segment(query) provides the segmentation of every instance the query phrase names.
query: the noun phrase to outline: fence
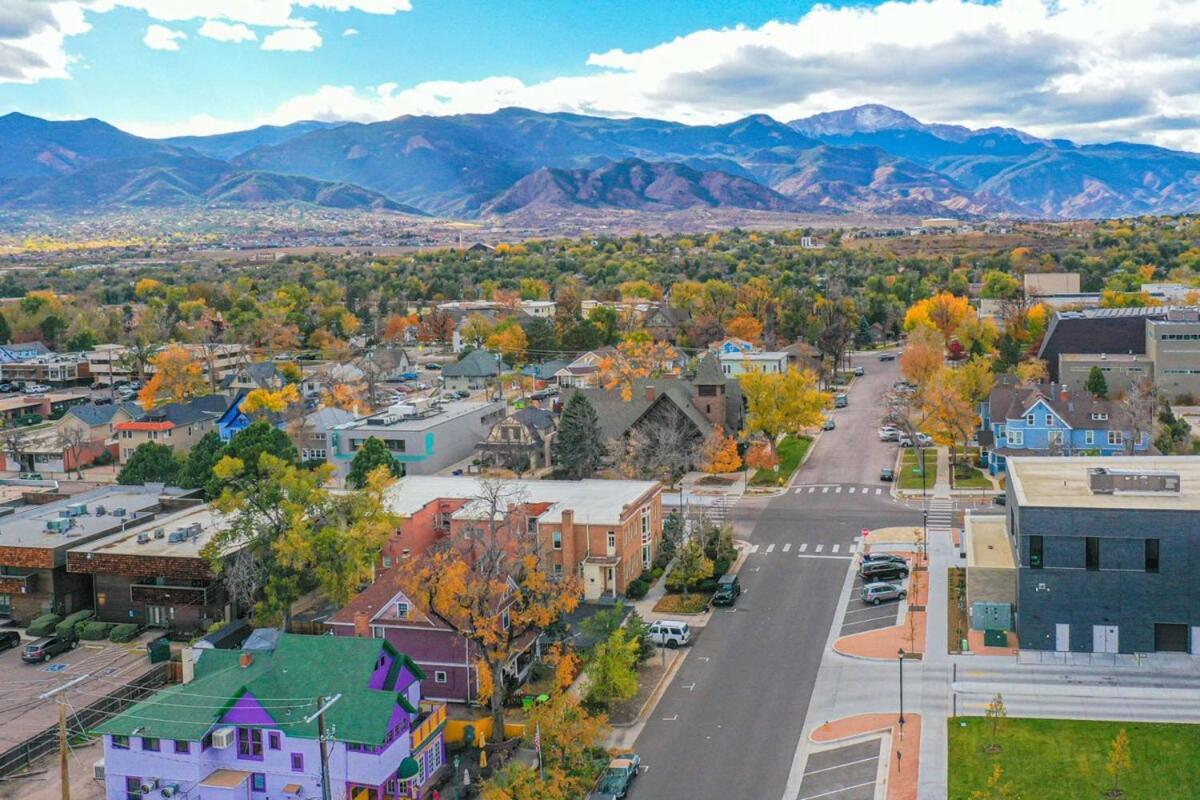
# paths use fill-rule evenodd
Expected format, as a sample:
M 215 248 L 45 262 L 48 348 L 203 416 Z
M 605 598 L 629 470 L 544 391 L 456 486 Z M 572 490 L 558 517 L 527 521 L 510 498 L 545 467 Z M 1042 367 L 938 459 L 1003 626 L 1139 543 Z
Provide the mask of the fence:
M 98 701 L 69 715 L 67 719 L 67 726 L 72 735 L 85 731 L 151 694 L 158 688 L 167 683 L 167 662 L 157 665 L 149 672 Z M 11 775 L 21 768 L 58 749 L 58 728 L 57 724 L 0 753 L 0 777 Z

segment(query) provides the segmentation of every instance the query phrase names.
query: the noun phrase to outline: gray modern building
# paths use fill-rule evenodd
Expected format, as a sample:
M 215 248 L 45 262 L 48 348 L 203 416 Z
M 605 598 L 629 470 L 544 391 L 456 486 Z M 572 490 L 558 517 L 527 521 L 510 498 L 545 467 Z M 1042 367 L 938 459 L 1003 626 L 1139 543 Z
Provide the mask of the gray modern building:
M 1007 531 L 1014 550 L 1018 571 L 1015 619 L 1021 649 L 1111 653 L 1178 651 L 1200 654 L 1200 596 L 1193 588 L 1200 561 L 1200 457 L 1125 457 L 1013 458 L 1008 461 Z

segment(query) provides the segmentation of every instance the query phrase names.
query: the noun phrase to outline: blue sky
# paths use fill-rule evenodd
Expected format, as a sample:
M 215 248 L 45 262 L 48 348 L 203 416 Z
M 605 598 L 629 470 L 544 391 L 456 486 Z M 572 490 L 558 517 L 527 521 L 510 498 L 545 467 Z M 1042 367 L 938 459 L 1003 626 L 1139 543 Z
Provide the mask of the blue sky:
M 373 120 L 408 113 L 486 112 L 508 104 L 620 116 L 636 114 L 696 122 L 721 122 L 758 111 L 786 119 L 872 101 L 889 104 L 929 121 L 1021 127 L 1035 133 L 1094 141 L 1127 138 L 1181 147 L 1199 147 L 1200 85 L 1195 79 L 1200 41 L 1200 4 L 1186 0 L 911 0 L 854 4 L 742 0 L 217 0 L 0 0 L 0 109 L 58 118 L 97 116 L 144 135 L 209 132 L 305 118 Z

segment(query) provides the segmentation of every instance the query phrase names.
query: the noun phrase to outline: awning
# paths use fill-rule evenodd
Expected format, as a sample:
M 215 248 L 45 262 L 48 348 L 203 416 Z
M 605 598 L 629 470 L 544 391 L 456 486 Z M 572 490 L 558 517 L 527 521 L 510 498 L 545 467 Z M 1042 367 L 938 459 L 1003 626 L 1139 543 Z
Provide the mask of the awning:
M 293 784 L 295 783 L 285 785 L 282 790 L 284 794 L 291 795 L 299 795 L 302 788 L 300 784 Z
M 227 769 L 216 769 L 200 782 L 200 785 L 215 788 L 234 788 L 241 785 L 250 777 L 251 773 L 247 771 Z
M 420 770 L 420 764 L 414 759 L 410 757 L 406 757 L 401 762 L 397 774 L 398 780 L 408 780 L 416 776 Z

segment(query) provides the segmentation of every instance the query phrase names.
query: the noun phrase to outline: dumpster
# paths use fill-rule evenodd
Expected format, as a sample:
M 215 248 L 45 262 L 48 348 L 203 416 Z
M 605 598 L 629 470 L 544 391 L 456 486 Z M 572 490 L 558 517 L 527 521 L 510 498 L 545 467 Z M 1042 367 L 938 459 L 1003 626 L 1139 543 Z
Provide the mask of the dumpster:
M 170 649 L 169 640 L 166 636 L 153 640 L 148 645 L 148 652 L 150 663 L 160 663 L 169 661 L 171 656 Z

